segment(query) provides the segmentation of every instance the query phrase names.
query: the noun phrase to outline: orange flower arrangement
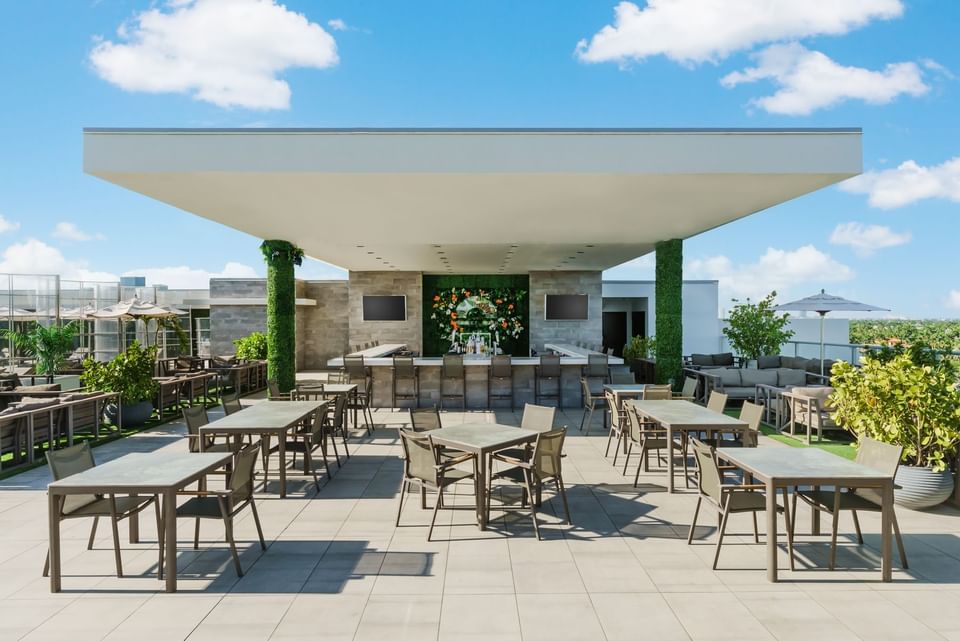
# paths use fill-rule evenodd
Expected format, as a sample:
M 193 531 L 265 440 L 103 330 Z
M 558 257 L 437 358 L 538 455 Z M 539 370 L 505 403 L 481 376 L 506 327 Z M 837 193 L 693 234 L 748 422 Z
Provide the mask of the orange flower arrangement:
M 439 295 L 435 295 L 433 298 L 434 301 L 437 302 L 441 300 L 441 298 Z
M 450 318 L 455 320 L 456 318 L 457 320 L 458 316 L 457 312 L 451 312 L 450 314 Z

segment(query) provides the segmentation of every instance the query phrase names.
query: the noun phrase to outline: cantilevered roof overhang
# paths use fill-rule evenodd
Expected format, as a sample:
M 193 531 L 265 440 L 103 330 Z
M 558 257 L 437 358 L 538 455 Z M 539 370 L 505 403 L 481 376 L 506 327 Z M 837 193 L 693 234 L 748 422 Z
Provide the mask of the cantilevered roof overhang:
M 690 237 L 861 173 L 861 129 L 188 129 L 88 129 L 84 130 L 84 172 L 182 209 L 261 238 L 291 240 L 310 256 L 350 270 L 409 270 L 436 273 L 523 273 L 533 270 L 602 270 L 650 252 L 657 241 Z

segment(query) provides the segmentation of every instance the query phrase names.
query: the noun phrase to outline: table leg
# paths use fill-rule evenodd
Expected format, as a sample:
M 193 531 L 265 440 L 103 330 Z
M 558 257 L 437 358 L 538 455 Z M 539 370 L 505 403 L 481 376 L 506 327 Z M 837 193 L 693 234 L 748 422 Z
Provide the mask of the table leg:
M 139 543 L 139 512 L 136 512 L 128 517 L 129 539 L 129 543 L 134 544 Z
M 165 592 L 176 592 L 177 578 L 177 551 L 176 528 L 176 494 L 174 490 L 163 492 L 163 507 L 165 558 L 164 562 L 165 582 Z
M 892 528 L 893 500 L 893 479 L 883 484 L 882 493 L 881 541 L 881 560 L 882 582 L 892 582 Z
M 49 568 L 50 590 L 53 593 L 60 592 L 61 588 L 61 567 L 60 544 L 60 506 L 61 496 L 48 491 L 49 535 Z
M 486 504 L 486 476 L 488 463 L 486 454 L 478 451 L 477 456 L 477 503 L 478 525 L 481 531 L 485 530 L 487 521 Z
M 816 509 L 811 509 L 811 535 L 816 536 L 820 536 L 820 511 Z M 819 486 L 813 486 L 812 490 L 815 492 L 819 491 Z M 793 518 L 796 518 L 795 514 Z M 838 490 L 840 488 L 835 488 Z
M 777 526 L 778 516 L 776 496 L 776 488 L 772 481 L 767 481 L 765 491 L 766 506 L 767 566 L 767 577 L 770 582 L 778 582 L 778 544 Z
M 286 479 L 286 465 L 285 448 L 286 434 L 281 434 L 278 439 L 279 470 L 280 484 L 280 497 L 285 499 L 287 490 Z
M 674 458 L 672 450 L 672 444 L 674 436 L 672 426 L 668 423 L 666 427 L 667 449 L 667 456 L 668 478 L 667 482 L 668 486 L 668 493 L 673 493 L 675 489 L 674 482 Z

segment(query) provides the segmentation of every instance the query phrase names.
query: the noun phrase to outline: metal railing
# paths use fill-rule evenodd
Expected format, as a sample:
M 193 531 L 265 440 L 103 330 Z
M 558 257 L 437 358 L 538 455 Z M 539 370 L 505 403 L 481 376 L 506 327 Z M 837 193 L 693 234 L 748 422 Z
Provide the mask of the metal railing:
M 885 346 L 871 344 L 836 343 L 824 342 L 824 358 L 828 360 L 844 360 L 856 365 L 860 365 L 862 356 L 869 352 L 881 350 Z M 820 359 L 820 343 L 815 341 L 795 341 L 791 340 L 786 343 L 781 351 L 781 355 L 816 359 Z M 945 358 L 960 358 L 960 351 L 933 350 Z

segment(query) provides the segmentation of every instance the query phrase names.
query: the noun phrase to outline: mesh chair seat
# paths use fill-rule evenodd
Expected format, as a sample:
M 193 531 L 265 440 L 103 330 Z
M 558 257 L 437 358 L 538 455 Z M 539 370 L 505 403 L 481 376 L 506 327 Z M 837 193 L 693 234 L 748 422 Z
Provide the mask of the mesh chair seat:
M 764 511 L 766 508 L 766 495 L 760 492 L 747 491 L 728 492 L 726 500 L 729 504 L 729 510 L 731 513 L 736 512 L 747 512 Z M 779 512 L 783 509 L 778 507 Z
M 199 496 L 192 497 L 182 504 L 177 507 L 176 513 L 178 517 L 193 518 L 223 518 L 220 506 L 220 500 L 215 496 Z
M 97 498 L 92 501 L 71 509 L 66 509 L 66 504 L 63 512 L 64 516 L 78 517 L 83 516 L 111 516 L 111 506 L 109 498 Z M 153 500 L 153 496 L 138 496 L 117 496 L 114 500 L 116 507 L 116 513 L 119 515 L 138 510 L 148 503 Z
M 842 491 L 840 495 L 840 510 L 881 511 L 881 505 L 869 498 L 856 492 Z M 830 509 L 834 508 L 837 492 L 833 490 L 807 490 L 801 489 L 796 492 L 802 500 Z

